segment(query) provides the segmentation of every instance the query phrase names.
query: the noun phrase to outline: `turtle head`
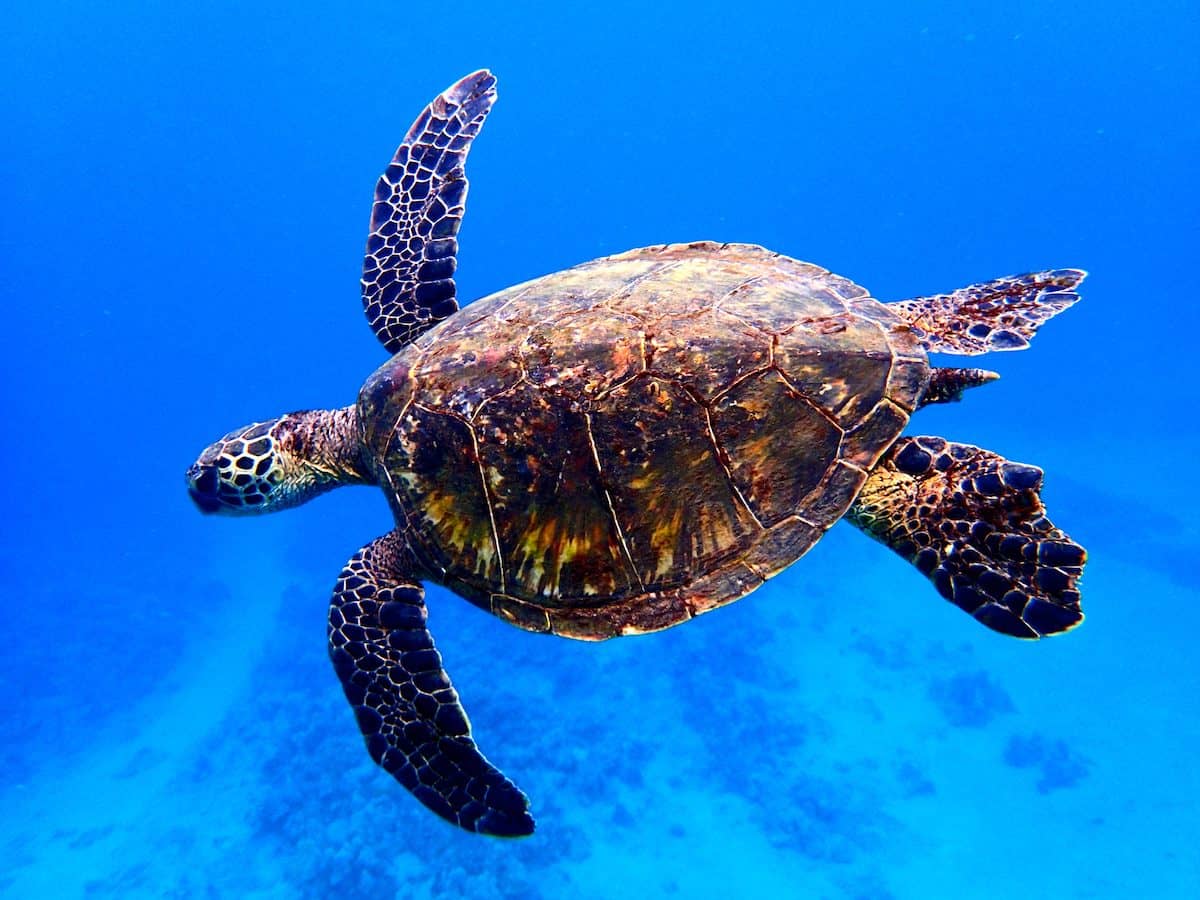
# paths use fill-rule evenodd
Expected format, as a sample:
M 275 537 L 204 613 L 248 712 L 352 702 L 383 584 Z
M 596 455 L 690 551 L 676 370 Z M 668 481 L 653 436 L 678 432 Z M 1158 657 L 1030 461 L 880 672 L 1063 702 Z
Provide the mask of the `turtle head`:
M 206 448 L 187 471 L 188 491 L 195 504 L 202 512 L 238 515 L 281 510 L 299 505 L 341 484 L 372 482 L 363 468 L 353 406 L 342 410 L 297 412 L 235 430 Z

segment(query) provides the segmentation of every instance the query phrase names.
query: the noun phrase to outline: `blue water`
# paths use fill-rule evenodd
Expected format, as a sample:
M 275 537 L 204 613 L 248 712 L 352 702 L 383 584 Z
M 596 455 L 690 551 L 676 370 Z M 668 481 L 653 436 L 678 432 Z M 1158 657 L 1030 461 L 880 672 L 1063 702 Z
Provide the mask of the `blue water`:
M 0 254 L 5 316 L 3 367 L 4 650 L 0 662 L 0 894 L 12 898 L 241 897 L 1192 897 L 1200 880 L 1197 666 L 1196 384 L 1200 18 L 1195 3 L 820 4 L 678 3 L 558 6 L 483 4 L 22 4 L 6 10 L 0 36 Z M 589 645 L 524 634 L 433 588 L 430 621 L 485 752 L 531 795 L 539 831 L 516 844 L 460 833 L 430 814 L 369 760 L 325 655 L 327 594 L 343 561 L 391 524 L 379 491 L 348 488 L 281 516 L 235 520 L 200 517 L 185 495 L 182 472 L 204 445 L 232 427 L 296 408 L 344 406 L 383 356 L 360 313 L 357 284 L 372 184 L 417 111 L 448 83 L 484 65 L 500 77 L 500 100 L 473 152 L 457 285 L 465 299 L 630 246 L 696 239 L 755 242 L 846 274 L 884 300 L 935 292 L 1013 272 L 1070 265 L 1091 270 L 1081 303 L 1047 326 L 1027 352 L 987 358 L 1005 377 L 955 406 L 923 410 L 912 429 L 978 444 L 1047 469 L 1045 499 L 1054 520 L 1090 549 L 1081 629 L 1034 645 L 994 635 L 939 598 L 915 570 L 847 525 L 837 527 L 800 563 L 746 600 L 663 634 Z

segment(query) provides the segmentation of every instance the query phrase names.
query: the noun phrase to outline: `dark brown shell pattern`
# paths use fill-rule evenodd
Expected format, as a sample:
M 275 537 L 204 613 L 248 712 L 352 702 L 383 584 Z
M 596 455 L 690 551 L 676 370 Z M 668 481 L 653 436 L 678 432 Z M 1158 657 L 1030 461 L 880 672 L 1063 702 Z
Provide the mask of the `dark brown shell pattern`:
M 397 354 L 368 380 L 358 400 L 364 439 L 399 523 L 426 574 L 519 627 L 586 639 L 659 630 L 743 596 L 800 557 L 847 509 L 876 461 L 902 430 L 930 378 L 924 349 L 895 316 L 851 281 L 758 247 L 704 243 L 638 249 L 538 279 L 474 302 Z

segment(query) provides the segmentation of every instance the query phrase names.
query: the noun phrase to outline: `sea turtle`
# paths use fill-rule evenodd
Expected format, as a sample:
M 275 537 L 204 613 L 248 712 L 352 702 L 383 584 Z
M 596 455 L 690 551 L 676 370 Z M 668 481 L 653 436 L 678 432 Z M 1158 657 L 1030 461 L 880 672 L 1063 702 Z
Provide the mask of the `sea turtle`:
M 639 248 L 540 278 L 458 308 L 452 278 L 467 187 L 463 162 L 496 97 L 494 77 L 486 70 L 470 74 L 437 97 L 417 119 L 376 187 L 362 280 L 364 311 L 391 358 L 369 377 L 354 404 L 334 411 L 302 411 L 236 430 L 207 448 L 186 473 L 191 497 L 204 512 L 255 513 L 292 507 L 340 484 L 382 486 L 394 512 L 395 528 L 354 554 L 337 579 L 329 615 L 329 653 L 373 758 L 433 811 L 468 830 L 513 837 L 534 830 L 525 795 L 483 757 L 427 627 L 422 581 L 436 581 L 520 628 L 588 640 L 661 630 L 742 597 L 794 562 L 842 517 L 894 549 L 932 580 L 939 593 L 992 629 L 1027 639 L 1064 631 L 1081 621 L 1079 582 L 1086 553 L 1046 518 L 1039 498 L 1042 470 L 939 437 L 900 437 L 912 412 L 997 377 L 979 369 L 930 368 L 928 351 L 966 355 L 1023 348 L 1042 322 L 1074 303 L 1083 271 L 1063 269 L 1009 277 L 930 297 L 882 303 L 845 278 L 754 245 L 704 242 Z

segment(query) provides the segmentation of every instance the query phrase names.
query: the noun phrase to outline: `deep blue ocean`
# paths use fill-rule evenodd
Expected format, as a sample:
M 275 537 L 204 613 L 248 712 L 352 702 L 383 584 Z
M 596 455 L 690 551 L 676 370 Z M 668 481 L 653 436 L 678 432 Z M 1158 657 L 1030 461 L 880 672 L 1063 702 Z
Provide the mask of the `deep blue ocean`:
M 1200 240 L 1200 8 L 1193 2 L 665 3 L 625 4 L 25 3 L 6 8 L 0 33 L 0 285 L 4 298 L 3 652 L 0 656 L 0 896 L 15 898 L 257 897 L 538 898 L 1163 898 L 1200 896 L 1200 725 L 1197 353 Z M 522 632 L 436 587 L 429 590 L 430 624 L 486 754 L 530 795 L 539 830 L 519 842 L 462 833 L 430 813 L 370 760 L 326 654 L 326 605 L 341 564 L 393 523 L 380 490 L 345 488 L 277 517 L 203 518 L 187 498 L 183 472 L 205 445 L 234 427 L 295 409 L 343 407 L 385 356 L 361 315 L 358 284 L 373 184 L 420 108 L 460 76 L 484 66 L 498 75 L 500 98 L 472 152 L 457 283 L 463 301 L 606 254 L 649 244 L 706 239 L 757 243 L 844 274 L 884 300 L 931 294 L 1018 271 L 1088 268 L 1082 302 L 1045 326 L 1029 350 L 966 361 L 1001 371 L 1001 381 L 916 415 L 909 433 L 944 435 L 1044 467 L 1049 515 L 1089 550 L 1082 627 L 1057 638 L 1025 643 L 989 631 L 940 598 L 918 571 L 847 524 L 836 526 L 804 559 L 746 599 L 663 633 L 591 645 Z

